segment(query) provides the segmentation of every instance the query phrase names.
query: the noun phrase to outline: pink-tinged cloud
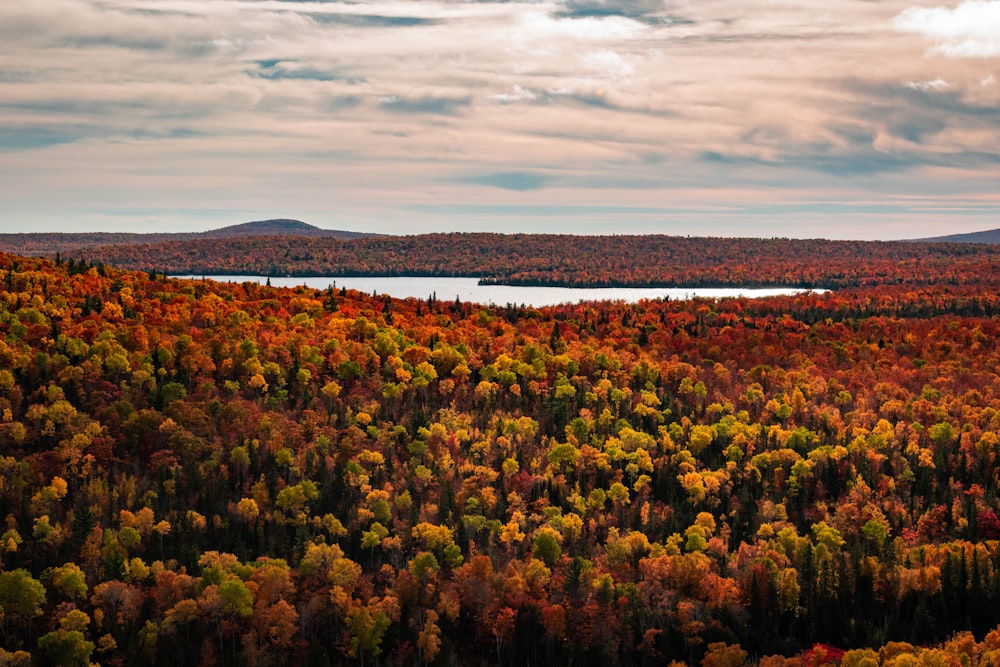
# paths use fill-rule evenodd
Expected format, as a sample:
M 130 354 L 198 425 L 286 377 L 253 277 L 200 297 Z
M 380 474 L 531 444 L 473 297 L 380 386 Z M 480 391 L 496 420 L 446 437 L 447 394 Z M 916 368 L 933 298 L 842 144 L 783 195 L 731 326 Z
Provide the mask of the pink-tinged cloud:
M 0 230 L 91 228 L 198 229 L 265 217 L 295 217 L 324 226 L 394 233 L 453 230 L 625 232 L 874 238 L 913 237 L 998 226 L 1000 160 L 995 61 L 925 56 L 988 40 L 997 2 L 968 2 L 946 7 L 918 7 L 913 0 L 831 0 L 822 5 L 751 0 L 598 0 L 297 2 L 278 0 L 36 0 L 0 3 Z
M 920 34 L 936 42 L 931 51 L 953 57 L 990 58 L 1000 55 L 1000 2 L 993 0 L 967 0 L 954 7 L 912 7 L 902 12 L 895 20 L 896 27 L 902 31 Z

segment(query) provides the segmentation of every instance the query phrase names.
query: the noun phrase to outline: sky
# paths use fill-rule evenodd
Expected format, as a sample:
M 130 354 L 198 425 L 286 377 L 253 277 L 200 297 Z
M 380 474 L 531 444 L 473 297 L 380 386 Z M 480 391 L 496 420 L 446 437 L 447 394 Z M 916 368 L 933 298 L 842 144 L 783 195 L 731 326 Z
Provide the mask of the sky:
M 397 234 L 474 231 L 883 239 L 920 237 L 1000 228 L 1000 0 L 822 0 L 518 0 L 320 1 L 278 0 L 1 0 L 0 5 L 0 231 L 197 231 L 264 218 L 296 218 L 324 228 Z

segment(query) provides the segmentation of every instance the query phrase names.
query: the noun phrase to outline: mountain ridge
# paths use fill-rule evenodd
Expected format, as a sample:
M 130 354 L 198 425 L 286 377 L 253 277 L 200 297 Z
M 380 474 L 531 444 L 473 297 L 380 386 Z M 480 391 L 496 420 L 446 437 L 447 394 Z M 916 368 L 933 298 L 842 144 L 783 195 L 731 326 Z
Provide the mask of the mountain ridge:
M 913 241 L 926 242 L 942 242 L 961 243 L 992 244 L 1000 244 L 1000 228 L 997 229 L 987 230 L 976 232 L 955 234 L 935 237 L 931 237 L 916 239 Z
M 375 233 L 323 229 L 299 220 L 284 218 L 252 221 L 199 232 L 32 232 L 0 234 L 0 251 L 32 256 L 51 256 L 57 253 L 71 253 L 104 246 L 130 246 L 177 241 L 212 239 L 235 239 L 262 236 L 274 236 L 320 238 L 347 240 L 385 236 Z

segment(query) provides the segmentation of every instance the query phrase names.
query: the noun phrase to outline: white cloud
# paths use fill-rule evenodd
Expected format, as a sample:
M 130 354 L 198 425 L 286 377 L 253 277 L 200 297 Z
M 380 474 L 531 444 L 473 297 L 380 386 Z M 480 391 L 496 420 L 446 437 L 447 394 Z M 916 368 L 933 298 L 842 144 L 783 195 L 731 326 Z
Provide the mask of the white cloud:
M 995 84 L 995 79 L 994 75 L 990 74 L 981 80 L 981 85 L 985 87 L 987 86 L 991 86 Z
M 923 91 L 921 92 L 940 91 L 949 88 L 951 84 L 939 78 L 934 80 L 914 81 L 908 82 L 904 85 L 909 89 Z
M 538 98 L 534 92 L 519 85 L 515 84 L 509 92 L 487 96 L 487 99 L 503 103 L 509 103 L 528 100 L 534 100 Z
M 604 49 L 597 51 L 589 52 L 582 57 L 582 63 L 587 71 L 615 80 L 628 79 L 634 74 L 634 67 L 613 50 Z
M 902 12 L 895 18 L 895 28 L 903 32 L 920 34 L 936 42 L 931 52 L 953 57 L 992 57 L 1000 55 L 1000 0 L 966 0 L 955 7 L 913 7 Z
M 575 19 L 557 18 L 544 11 L 529 10 L 521 13 L 520 22 L 516 36 L 522 39 L 546 41 L 561 39 L 570 39 L 588 42 L 609 42 L 632 39 L 640 35 L 647 28 L 641 23 L 621 16 L 591 17 Z

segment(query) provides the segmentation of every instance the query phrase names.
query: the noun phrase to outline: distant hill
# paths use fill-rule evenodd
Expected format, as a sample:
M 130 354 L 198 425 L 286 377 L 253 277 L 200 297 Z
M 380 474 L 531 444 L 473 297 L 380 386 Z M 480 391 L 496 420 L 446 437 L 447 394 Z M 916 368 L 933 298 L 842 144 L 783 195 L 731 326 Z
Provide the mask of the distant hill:
M 237 239 L 261 236 L 305 237 L 344 240 L 382 236 L 378 234 L 338 230 L 322 229 L 301 221 L 289 219 L 273 219 L 243 223 L 203 232 L 177 233 L 124 233 L 104 232 L 82 233 L 30 233 L 0 234 L 0 251 L 30 256 L 53 256 L 57 253 L 72 253 L 87 249 L 108 246 L 129 246 L 179 241 L 210 239 Z
M 957 234 L 929 238 L 915 239 L 916 241 L 927 242 L 945 242 L 964 243 L 987 244 L 1000 244 L 1000 229 L 995 229 L 977 232 Z
M 239 224 L 199 233 L 194 235 L 199 238 L 219 239 L 224 238 L 239 238 L 257 236 L 300 236 L 322 238 L 331 238 L 344 240 L 375 236 L 379 235 L 369 233 L 322 229 L 299 220 L 287 219 L 269 219 L 271 220 L 256 221 Z

